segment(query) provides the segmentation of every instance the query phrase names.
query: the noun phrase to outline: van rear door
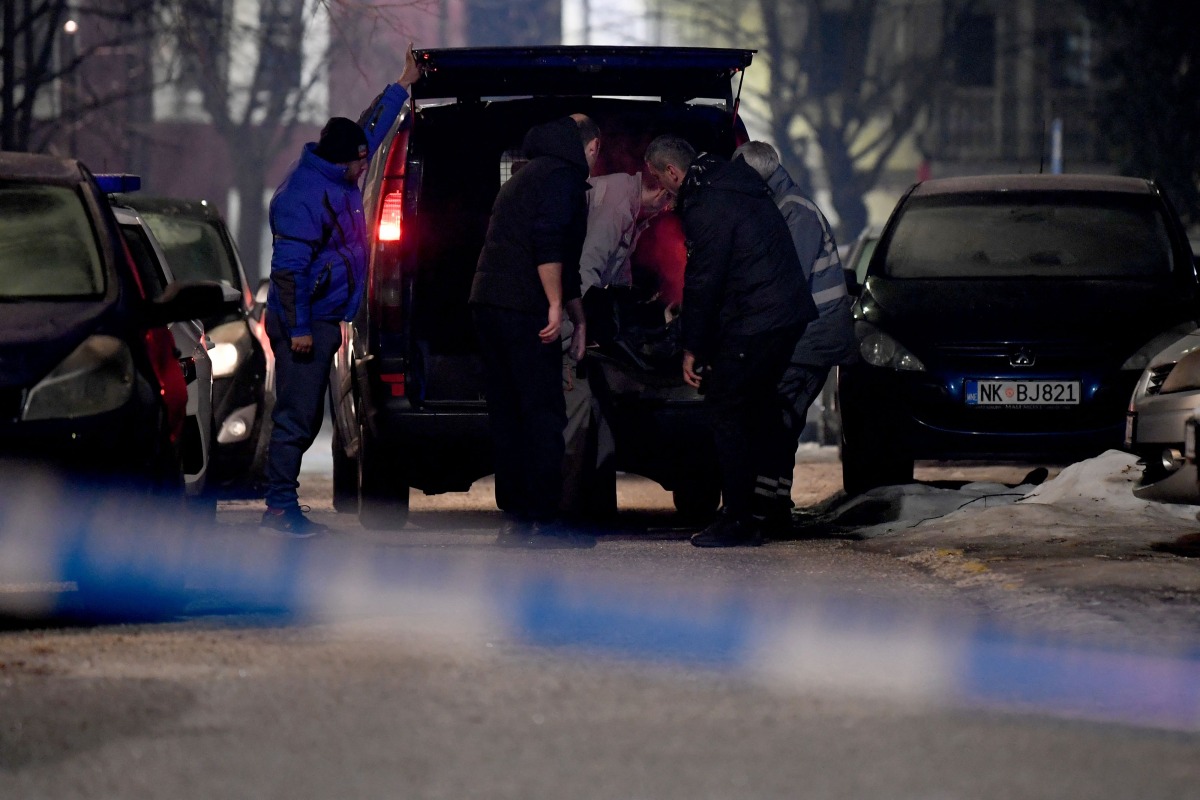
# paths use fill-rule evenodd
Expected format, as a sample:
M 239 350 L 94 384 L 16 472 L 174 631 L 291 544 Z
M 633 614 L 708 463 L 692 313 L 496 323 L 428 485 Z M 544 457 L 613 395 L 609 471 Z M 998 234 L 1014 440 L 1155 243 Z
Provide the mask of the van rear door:
M 372 267 L 373 344 L 379 357 L 375 362 L 389 397 L 403 396 L 415 405 L 480 405 L 484 402 L 483 375 L 467 299 L 495 196 L 515 168 L 523 135 L 532 125 L 575 111 L 588 111 L 605 132 L 607 156 L 628 150 L 628 163 L 608 164 L 608 170 L 635 171 L 653 130 L 678 130 L 692 138 L 699 149 L 727 154 L 732 150 L 735 78 L 750 64 L 754 51 L 704 48 L 584 47 L 446 49 L 416 51 L 424 76 L 412 86 L 416 110 L 398 125 L 385 162 L 372 165 L 365 194 L 374 224 Z
M 731 111 L 733 100 L 732 78 L 750 65 L 755 50 L 698 48 L 563 46 L 559 47 L 441 49 L 417 51 L 418 62 L 423 66 L 423 78 L 413 86 L 414 99 L 453 98 L 462 101 L 493 97 L 538 96 L 595 96 L 652 97 L 680 103 L 698 99 L 723 100 Z

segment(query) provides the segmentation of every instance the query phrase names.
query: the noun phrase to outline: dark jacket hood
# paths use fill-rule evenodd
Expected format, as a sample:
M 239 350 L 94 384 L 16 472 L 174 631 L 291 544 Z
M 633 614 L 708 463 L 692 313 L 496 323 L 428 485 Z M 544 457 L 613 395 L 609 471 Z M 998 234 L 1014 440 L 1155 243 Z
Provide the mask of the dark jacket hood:
M 680 193 L 682 205 L 700 188 L 708 188 L 738 193 L 757 198 L 770 198 L 770 190 L 755 170 L 748 165 L 740 156 L 731 161 L 726 161 L 705 152 L 696 158 L 687 171 Z
M 578 168 L 582 177 L 586 179 L 590 171 L 586 159 L 578 125 L 569 117 L 564 117 L 533 127 L 527 132 L 521 149 L 529 160 L 544 156 L 556 157 L 563 160 Z

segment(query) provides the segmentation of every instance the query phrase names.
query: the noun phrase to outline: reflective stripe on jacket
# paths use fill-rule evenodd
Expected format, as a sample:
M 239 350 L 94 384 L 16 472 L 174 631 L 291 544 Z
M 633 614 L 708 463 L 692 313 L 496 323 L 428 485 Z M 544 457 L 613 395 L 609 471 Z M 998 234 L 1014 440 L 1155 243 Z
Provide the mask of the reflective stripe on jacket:
M 828 222 L 818 207 L 802 193 L 781 165 L 767 180 L 776 204 L 787 222 L 819 317 L 808 325 L 793 354 L 792 363 L 823 367 L 851 363 L 858 359 L 858 346 L 854 333 L 851 313 L 852 299 L 849 295 L 835 240 Z

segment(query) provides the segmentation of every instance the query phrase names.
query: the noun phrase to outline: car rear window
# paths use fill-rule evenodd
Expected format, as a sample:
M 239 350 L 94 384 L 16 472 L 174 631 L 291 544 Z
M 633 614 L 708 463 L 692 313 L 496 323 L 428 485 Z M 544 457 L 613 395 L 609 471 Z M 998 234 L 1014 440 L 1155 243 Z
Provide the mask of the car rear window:
M 0 299 L 59 298 L 102 295 L 106 288 L 103 264 L 88 215 L 80 197 L 73 189 L 57 186 L 9 184 L 0 187 Z
M 1152 197 L 1090 192 L 993 193 L 909 198 L 887 244 L 884 273 L 894 278 L 1151 278 L 1169 275 L 1173 268 L 1171 242 L 1159 207 Z
M 176 280 L 188 281 L 205 280 L 222 282 L 235 288 L 241 288 L 232 259 L 217 229 L 207 221 L 151 212 L 140 212 L 166 255 L 167 261 Z

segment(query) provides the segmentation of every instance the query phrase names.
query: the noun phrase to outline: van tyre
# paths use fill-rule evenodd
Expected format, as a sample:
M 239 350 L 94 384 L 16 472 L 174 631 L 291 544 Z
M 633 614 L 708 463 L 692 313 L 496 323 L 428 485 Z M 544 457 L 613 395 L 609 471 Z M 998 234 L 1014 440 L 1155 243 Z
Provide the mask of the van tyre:
M 359 493 L 358 489 L 359 469 L 357 460 L 347 455 L 336 419 L 333 428 L 331 451 L 332 451 L 333 473 L 332 502 L 334 510 L 341 513 L 359 513 Z
M 835 446 L 840 444 L 841 432 L 841 416 L 837 405 L 836 388 L 836 381 L 832 372 L 824 386 L 820 395 L 821 409 L 818 424 L 818 443 L 823 446 Z
M 678 516 L 684 521 L 690 523 L 705 523 L 715 516 L 720 503 L 721 491 L 719 482 L 714 479 L 697 479 L 672 491 L 673 500 Z
M 360 442 L 358 462 L 358 477 L 359 519 L 364 528 L 372 530 L 399 530 L 405 526 L 409 508 L 409 486 L 396 461 L 393 453 L 390 459 L 385 449 L 370 432 L 366 425 L 360 423 Z

